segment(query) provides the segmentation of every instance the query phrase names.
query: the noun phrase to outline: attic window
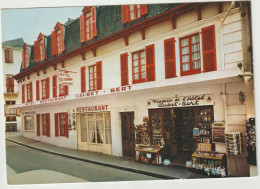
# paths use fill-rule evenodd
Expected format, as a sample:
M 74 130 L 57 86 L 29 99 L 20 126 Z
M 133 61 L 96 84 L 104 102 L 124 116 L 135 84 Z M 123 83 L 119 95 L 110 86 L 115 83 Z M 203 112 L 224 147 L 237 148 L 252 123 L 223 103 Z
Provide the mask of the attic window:
M 34 43 L 34 54 L 35 62 L 40 62 L 46 59 L 47 58 L 46 49 L 46 37 L 41 33 L 40 33 L 37 40 Z
M 130 22 L 139 18 L 148 13 L 147 5 L 146 4 L 144 5 L 136 4 L 138 5 L 123 5 L 121 6 L 122 14 L 122 23 L 125 23 Z
M 30 63 L 30 47 L 26 44 L 25 43 L 23 47 L 22 58 L 22 69 L 27 69 L 25 68 L 29 67 Z
M 64 43 L 65 34 L 64 36 L 65 32 L 64 25 L 62 25 L 62 24 L 58 22 L 55 27 L 54 30 L 53 32 L 52 30 L 52 54 L 55 55 L 59 54 L 65 50 L 65 41 Z

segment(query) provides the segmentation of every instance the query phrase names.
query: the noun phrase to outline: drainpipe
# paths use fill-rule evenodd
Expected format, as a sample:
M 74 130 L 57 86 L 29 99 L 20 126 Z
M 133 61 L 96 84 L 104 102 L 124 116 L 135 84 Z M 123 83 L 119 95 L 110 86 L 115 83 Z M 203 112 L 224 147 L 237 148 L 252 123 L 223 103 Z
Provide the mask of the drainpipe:
M 221 27 L 222 26 L 229 13 L 233 7 L 234 7 L 235 3 L 236 2 L 232 1 L 230 6 L 224 18 L 221 23 Z
M 225 124 L 225 131 L 227 132 L 228 131 L 228 127 L 226 126 L 228 126 L 227 121 L 227 102 L 226 89 L 226 85 L 224 82 L 222 85 L 222 92 L 221 97 L 224 103 L 224 110 Z

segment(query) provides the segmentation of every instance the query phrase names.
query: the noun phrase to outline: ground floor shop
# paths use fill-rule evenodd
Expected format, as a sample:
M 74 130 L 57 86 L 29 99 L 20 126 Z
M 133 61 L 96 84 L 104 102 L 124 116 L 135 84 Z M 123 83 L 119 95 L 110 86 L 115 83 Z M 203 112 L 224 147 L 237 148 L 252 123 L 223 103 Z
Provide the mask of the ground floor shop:
M 190 167 L 195 169 L 204 167 L 225 167 L 227 175 L 236 176 L 249 176 L 249 170 L 247 162 L 246 137 L 246 103 L 241 101 L 240 93 L 245 91 L 244 82 L 238 78 L 233 80 L 190 84 L 181 86 L 168 86 L 138 90 L 133 85 L 129 91 L 97 96 L 88 96 L 70 100 L 21 108 L 22 115 L 23 131 L 24 136 L 63 147 L 73 148 L 78 150 L 99 152 L 112 155 L 131 157 L 137 161 L 156 165 L 163 164 L 166 159 L 167 164 L 187 166 L 187 161 L 190 161 Z M 228 142 L 242 141 L 238 144 L 231 144 L 237 148 L 228 148 Z M 235 138 L 239 132 L 239 140 Z

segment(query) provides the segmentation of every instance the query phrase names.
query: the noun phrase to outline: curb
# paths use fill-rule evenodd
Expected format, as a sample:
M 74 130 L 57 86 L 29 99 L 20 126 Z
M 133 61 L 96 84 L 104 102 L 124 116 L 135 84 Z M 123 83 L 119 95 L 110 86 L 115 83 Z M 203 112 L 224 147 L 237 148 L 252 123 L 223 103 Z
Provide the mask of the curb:
M 170 176 L 156 173 L 140 170 L 132 168 L 124 167 L 116 165 L 105 163 L 97 161 L 90 160 L 73 156 L 59 153 L 54 152 L 41 149 L 34 147 L 18 142 L 9 139 L 5 139 L 5 140 L 22 146 L 33 149 L 39 151 L 55 155 L 68 158 L 73 159 L 90 163 L 103 166 L 109 167 L 122 170 L 131 172 L 139 174 L 141 174 L 158 178 L 165 179 L 180 179 L 182 178 L 174 177 Z

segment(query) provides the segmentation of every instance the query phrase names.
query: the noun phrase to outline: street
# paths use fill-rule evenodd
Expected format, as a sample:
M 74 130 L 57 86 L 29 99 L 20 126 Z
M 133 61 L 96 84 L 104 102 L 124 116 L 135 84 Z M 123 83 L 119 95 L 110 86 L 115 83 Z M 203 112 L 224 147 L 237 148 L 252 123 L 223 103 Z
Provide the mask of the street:
M 17 173 L 21 173 L 29 171 L 42 169 L 55 171 L 63 173 L 86 180 L 90 182 L 97 182 L 120 181 L 125 181 L 148 180 L 156 180 L 160 179 L 150 176 L 134 173 L 127 171 L 117 169 L 85 162 L 58 156 L 38 151 L 28 148 L 6 141 L 6 147 L 7 165 Z

